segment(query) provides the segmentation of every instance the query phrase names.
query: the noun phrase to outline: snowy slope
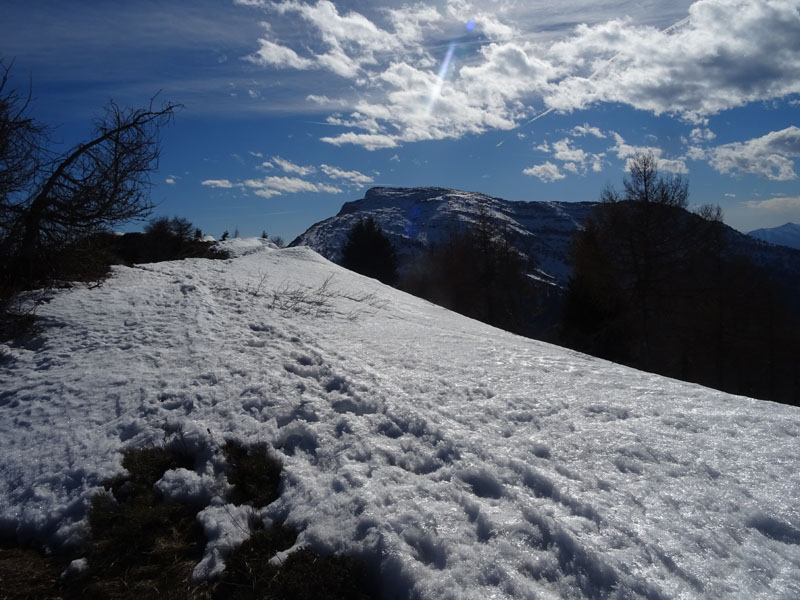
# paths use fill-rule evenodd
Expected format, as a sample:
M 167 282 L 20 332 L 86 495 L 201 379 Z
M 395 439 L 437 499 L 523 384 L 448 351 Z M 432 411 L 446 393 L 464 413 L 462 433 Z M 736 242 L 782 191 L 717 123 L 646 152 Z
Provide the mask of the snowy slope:
M 759 229 L 749 232 L 748 235 L 769 243 L 788 247 L 800 250 L 800 225 L 793 223 L 787 223 L 779 227 Z
M 524 254 L 533 259 L 539 278 L 562 286 L 566 284 L 570 271 L 569 247 L 573 234 L 581 228 L 595 203 L 583 202 L 514 202 L 488 196 L 479 193 L 432 187 L 420 188 L 378 188 L 369 189 L 362 200 L 345 203 L 337 215 L 314 225 L 292 242 L 292 246 L 309 246 L 330 260 L 339 261 L 348 230 L 360 219 L 368 215 L 375 219 L 397 249 L 402 268 L 404 262 L 415 257 L 425 246 L 442 241 L 454 233 L 458 233 L 477 220 L 481 210 L 500 228 L 507 233 L 511 242 Z
M 21 347 L 2 347 L 12 357 L 0 365 L 0 534 L 42 540 L 54 547 L 81 538 L 88 501 L 107 477 L 121 471 L 120 451 L 177 435 L 200 453 L 195 471 L 169 471 L 159 485 L 168 494 L 211 497 L 211 506 L 199 514 L 212 542 L 196 575 L 218 573 L 226 547 L 242 539 L 240 510 L 226 504 L 219 446 L 226 438 L 269 442 L 284 464 L 281 499 L 262 510 L 263 519 L 284 518 L 301 532 L 299 541 L 322 551 L 344 551 L 361 556 L 380 572 L 385 598 L 800 598 L 800 410 L 792 407 L 738 397 L 636 371 L 488 327 L 339 268 L 305 247 L 277 250 L 257 240 L 233 240 L 238 257 L 226 261 L 194 260 L 121 268 L 102 287 L 59 292 L 38 310 L 43 322 L 42 336 Z

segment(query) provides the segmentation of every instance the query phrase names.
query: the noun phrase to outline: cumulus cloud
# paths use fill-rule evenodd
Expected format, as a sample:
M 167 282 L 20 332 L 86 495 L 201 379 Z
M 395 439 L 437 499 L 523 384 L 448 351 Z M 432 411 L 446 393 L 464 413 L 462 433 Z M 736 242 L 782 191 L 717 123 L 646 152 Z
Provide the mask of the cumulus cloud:
M 619 102 L 659 114 L 669 112 L 700 123 L 709 115 L 755 101 L 784 97 L 800 91 L 800 55 L 796 41 L 800 35 L 800 18 L 796 0 L 700 0 L 691 5 L 688 19 L 679 27 L 664 31 L 637 25 L 626 19 L 618 19 L 594 26 L 580 25 L 573 36 L 553 45 L 550 55 L 556 60 L 577 65 L 577 69 L 553 85 L 545 94 L 548 105 L 562 110 L 580 109 L 597 102 Z
M 690 135 L 692 142 L 699 143 L 706 141 L 711 141 L 716 138 L 716 134 L 708 128 L 702 128 L 698 127 L 691 130 Z
M 543 164 L 533 166 L 522 171 L 524 174 L 536 177 L 545 182 L 552 182 L 563 179 L 566 177 L 559 169 L 557 165 L 549 161 L 548 161 Z
M 565 138 L 559 141 L 558 141 L 553 144 L 553 156 L 557 159 L 563 161 L 574 162 L 582 165 L 588 157 L 588 154 L 582 149 L 571 147 L 571 141 Z
M 523 171 L 527 175 L 535 176 L 544 181 L 551 182 L 567 177 L 562 170 L 577 175 L 585 175 L 591 167 L 592 172 L 602 172 L 605 162 L 606 152 L 598 153 L 589 152 L 574 146 L 574 141 L 567 137 L 552 143 L 545 141 L 534 147 L 538 151 L 548 154 L 552 154 L 553 159 L 561 161 L 560 166 L 549 161 L 543 164 L 532 167 Z M 585 134 L 596 135 L 589 130 L 597 128 L 592 128 L 587 125 L 579 128 Z M 601 133 L 601 137 L 606 137 L 598 129 L 596 133 Z
M 259 41 L 259 49 L 247 58 L 253 62 L 263 66 L 290 67 L 302 70 L 313 69 L 327 70 L 345 78 L 354 78 L 360 75 L 363 66 L 376 64 L 376 53 L 399 49 L 404 46 L 403 29 L 390 32 L 380 28 L 363 15 L 354 11 L 343 15 L 332 1 L 320 0 L 313 4 L 289 0 L 284 2 L 250 2 L 249 6 L 258 6 L 279 15 L 287 15 L 304 20 L 311 34 L 316 38 L 308 56 L 300 56 L 295 50 L 270 39 L 273 34 L 271 27 Z
M 591 135 L 597 138 L 605 138 L 606 136 L 598 127 L 591 126 L 587 123 L 582 124 L 574 127 L 570 132 L 571 135 L 577 137 L 583 137 L 587 135 Z
M 319 70 L 341 79 L 351 99 L 348 117 L 334 116 L 330 122 L 342 131 L 321 139 L 335 145 L 352 144 L 375 150 L 418 141 L 461 137 L 494 129 L 509 130 L 554 110 L 568 112 L 603 103 L 620 103 L 657 114 L 671 114 L 696 124 L 690 137 L 695 144 L 711 141 L 713 134 L 704 127 L 708 117 L 730 108 L 800 93 L 800 13 L 795 0 L 699 0 L 690 5 L 688 17 L 663 30 L 628 19 L 600 19 L 549 35 L 537 28 L 543 6 L 466 0 L 446 0 L 433 5 L 416 3 L 377 11 L 367 5 L 348 11 L 328 0 L 299 1 L 240 0 L 241 4 L 260 7 L 274 19 L 304 23 L 304 36 L 297 36 L 295 26 L 266 28 L 249 60 L 268 69 Z M 319 88 L 304 91 L 310 104 L 332 108 L 345 105 L 347 99 L 319 95 Z M 585 124 L 570 131 L 573 137 L 605 135 L 599 128 Z M 475 30 L 465 39 L 464 14 L 476 22 Z M 671 169 L 680 169 L 680 161 L 672 160 Z M 442 44 L 442 40 L 455 40 L 452 45 Z
M 350 182 L 356 185 L 362 186 L 373 182 L 374 178 L 356 171 L 347 171 L 323 163 L 320 168 L 329 178 L 336 179 L 342 179 Z
M 176 179 L 174 176 L 170 176 L 166 178 L 165 179 L 165 183 L 169 184 L 170 185 L 175 185 L 176 183 Z
M 611 132 L 616 142 L 609 150 L 615 153 L 619 159 L 626 160 L 626 171 L 630 165 L 637 155 L 652 153 L 657 160 L 659 170 L 679 174 L 689 173 L 685 163 L 685 158 L 681 157 L 677 158 L 664 158 L 662 149 L 658 147 L 648 146 L 638 146 L 627 144 L 620 134 L 616 132 Z
M 745 173 L 754 174 L 767 179 L 781 181 L 792 180 L 797 178 L 792 159 L 800 156 L 800 128 L 792 126 L 785 129 L 769 133 L 761 137 L 744 142 L 737 142 L 719 146 L 710 151 L 709 163 L 720 173 Z

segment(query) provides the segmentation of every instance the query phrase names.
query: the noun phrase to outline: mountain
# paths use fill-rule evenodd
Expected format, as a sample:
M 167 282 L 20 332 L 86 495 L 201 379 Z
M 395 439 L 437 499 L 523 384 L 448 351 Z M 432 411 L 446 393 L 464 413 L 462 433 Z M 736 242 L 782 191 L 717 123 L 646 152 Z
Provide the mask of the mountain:
M 427 245 L 439 242 L 475 223 L 481 213 L 488 216 L 495 225 L 505 231 L 518 250 L 534 260 L 537 278 L 562 286 L 566 284 L 570 270 L 569 248 L 571 238 L 588 217 L 595 203 L 589 202 L 515 202 L 476 193 L 434 187 L 418 188 L 391 188 L 379 187 L 368 190 L 362 200 L 345 203 L 337 215 L 314 225 L 292 242 L 290 246 L 309 246 L 330 260 L 337 262 L 349 230 L 355 222 L 368 215 L 373 217 L 396 247 L 402 268 L 416 257 Z
M 764 228 L 751 231 L 746 235 L 748 235 L 769 243 L 788 247 L 796 249 L 800 249 L 800 225 L 789 222 L 781 226 L 772 228 Z
M 559 288 L 566 286 L 571 270 L 570 244 L 573 235 L 580 230 L 597 203 L 593 202 L 562 202 L 510 201 L 478 193 L 433 187 L 415 188 L 397 188 L 377 187 L 368 190 L 363 199 L 345 203 L 337 215 L 315 224 L 293 241 L 289 246 L 308 246 L 333 262 L 338 262 L 349 229 L 360 219 L 371 215 L 396 247 L 401 263 L 401 270 L 412 262 L 427 245 L 438 242 L 476 222 L 482 212 L 496 225 L 506 232 L 512 244 L 523 254 L 529 257 L 535 266 L 534 276 Z M 730 255 L 744 256 L 768 271 L 775 280 L 783 285 L 800 310 L 800 250 L 771 245 L 725 226 Z
M 104 285 L 53 290 L 38 308 L 35 338 L 0 347 L 0 537 L 59 549 L 86 536 L 86 510 L 105 482 L 124 473 L 120 455 L 125 449 L 173 445 L 194 458 L 189 464 L 168 470 L 155 486 L 166 499 L 198 502 L 207 546 L 194 574 L 200 579 L 220 573 L 224 557 L 259 525 L 282 520 L 299 533 L 296 545 L 269 560 L 277 566 L 305 545 L 324 555 L 337 551 L 362 558 L 380 583 L 383 599 L 666 598 L 795 598 L 800 590 L 800 479 L 800 409 L 731 395 L 647 373 L 492 328 L 338 267 L 307 248 L 278 249 L 260 240 L 226 241 L 235 257 L 225 260 L 193 259 L 116 268 Z M 254 447 L 261 443 L 283 465 L 279 499 L 261 509 L 233 503 L 226 478 L 226 439 Z

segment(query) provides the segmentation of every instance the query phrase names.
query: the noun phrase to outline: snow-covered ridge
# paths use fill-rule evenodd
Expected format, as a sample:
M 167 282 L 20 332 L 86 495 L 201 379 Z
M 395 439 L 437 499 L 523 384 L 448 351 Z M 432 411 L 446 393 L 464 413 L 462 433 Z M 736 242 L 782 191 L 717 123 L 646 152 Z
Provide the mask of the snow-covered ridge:
M 422 248 L 461 231 L 476 221 L 481 210 L 495 224 L 509 234 L 512 242 L 522 253 L 534 259 L 538 277 L 561 285 L 565 284 L 569 274 L 569 245 L 573 234 L 581 228 L 595 203 L 555 202 L 513 202 L 478 193 L 432 187 L 422 188 L 393 188 L 378 187 L 368 190 L 362 200 L 345 203 L 337 215 L 313 226 L 292 242 L 291 246 L 306 245 L 333 261 L 339 260 L 347 232 L 356 221 L 368 214 L 374 218 L 394 244 L 402 261 L 415 257 Z
M 258 240 L 231 240 L 238 256 L 224 261 L 197 259 L 118 269 L 101 287 L 60 291 L 40 309 L 42 335 L 21 346 L 2 346 L 9 358 L 0 364 L 0 532 L 57 546 L 81 538 L 88 501 L 106 479 L 121 471 L 120 450 L 163 441 L 166 432 L 181 431 L 186 443 L 199 450 L 195 471 L 169 471 L 158 485 L 165 490 L 191 490 L 212 500 L 199 517 L 213 537 L 199 574 L 218 572 L 225 547 L 241 538 L 240 509 L 227 504 L 218 448 L 226 438 L 271 444 L 284 464 L 281 498 L 260 512 L 262 519 L 281 518 L 301 532 L 299 541 L 322 552 L 341 551 L 358 555 L 379 571 L 385 598 L 794 598 L 800 596 L 800 409 L 743 398 L 640 372 L 491 328 L 337 267 L 307 248 L 277 249 Z M 279 302 L 294 292 L 308 301 Z

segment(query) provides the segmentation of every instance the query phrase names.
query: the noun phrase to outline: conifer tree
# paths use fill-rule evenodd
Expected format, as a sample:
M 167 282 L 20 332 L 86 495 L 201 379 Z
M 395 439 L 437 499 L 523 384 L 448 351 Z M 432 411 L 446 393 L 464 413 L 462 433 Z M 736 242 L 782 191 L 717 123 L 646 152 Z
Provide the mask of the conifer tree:
M 391 242 L 381 229 L 373 217 L 369 216 L 358 221 L 348 232 L 347 239 L 342 251 L 341 266 L 375 279 L 389 285 L 394 285 L 398 279 L 397 269 L 398 263 L 395 250 Z

